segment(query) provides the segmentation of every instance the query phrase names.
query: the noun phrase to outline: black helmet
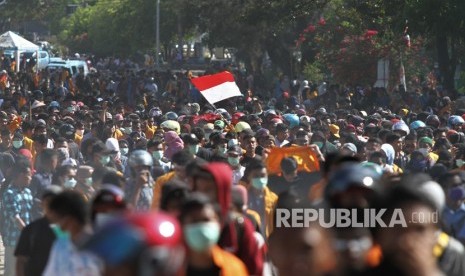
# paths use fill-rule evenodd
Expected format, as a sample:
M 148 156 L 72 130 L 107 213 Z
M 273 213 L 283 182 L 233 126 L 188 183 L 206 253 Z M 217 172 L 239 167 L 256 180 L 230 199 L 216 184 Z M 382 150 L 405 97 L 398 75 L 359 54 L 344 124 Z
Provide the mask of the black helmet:
M 34 91 L 33 92 L 33 98 L 37 100 L 40 99 L 44 98 L 43 97 L 43 92 L 40 90 L 36 90 Z
M 64 125 L 60 126 L 59 131 L 60 136 L 61 136 L 67 139 L 74 139 L 74 136 L 76 131 L 74 126 L 70 124 L 62 124 Z

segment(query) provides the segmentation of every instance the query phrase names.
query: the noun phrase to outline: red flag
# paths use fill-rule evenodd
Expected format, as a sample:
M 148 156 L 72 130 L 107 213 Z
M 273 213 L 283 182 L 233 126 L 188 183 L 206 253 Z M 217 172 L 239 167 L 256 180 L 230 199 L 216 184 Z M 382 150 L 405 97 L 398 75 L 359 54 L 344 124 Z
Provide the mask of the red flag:
M 217 114 L 215 114 L 209 113 L 211 114 L 206 114 L 195 116 L 192 117 L 192 122 L 193 124 L 197 124 L 201 121 L 205 121 L 211 123 L 212 123 L 217 120 L 220 120 L 221 118 L 221 116 Z
M 195 78 L 191 80 L 193 84 L 201 93 L 209 103 L 213 104 L 220 101 L 233 97 L 242 95 L 238 87 L 235 82 L 234 77 L 230 72 L 225 71 L 220 73 L 212 75 L 202 76 L 204 77 Z

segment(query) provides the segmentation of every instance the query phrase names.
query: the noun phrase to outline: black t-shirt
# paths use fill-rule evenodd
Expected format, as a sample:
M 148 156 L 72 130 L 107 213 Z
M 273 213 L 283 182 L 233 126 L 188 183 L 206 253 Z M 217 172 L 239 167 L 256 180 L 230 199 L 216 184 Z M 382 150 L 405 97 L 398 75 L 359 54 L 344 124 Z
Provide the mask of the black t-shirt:
M 210 162 L 213 155 L 211 151 L 208 149 L 201 147 L 200 147 L 196 155 L 196 156 L 201 158 L 209 162 Z
M 244 157 L 240 162 L 240 163 L 243 167 L 247 167 L 249 163 L 255 160 L 257 160 L 261 161 L 262 159 L 262 157 L 258 155 L 255 155 L 255 157 L 244 156 Z
M 15 256 L 24 256 L 29 258 L 25 268 L 25 276 L 40 276 L 45 269 L 51 249 L 56 237 L 51 228 L 49 222 L 46 218 L 41 218 L 34 221 L 22 230 L 15 252 Z
M 294 190 L 300 197 L 306 198 L 309 192 L 310 187 L 314 184 L 321 179 L 321 174 L 318 172 L 311 173 L 303 172 L 299 172 L 296 178 L 291 182 L 286 181 L 283 176 L 278 176 L 274 175 L 269 177 L 268 186 L 271 191 L 278 195 L 282 193 L 290 190 Z
M 188 266 L 186 276 L 219 276 L 221 271 L 220 268 L 215 265 L 214 265 L 211 267 L 206 269 L 202 269 L 191 267 L 193 266 Z

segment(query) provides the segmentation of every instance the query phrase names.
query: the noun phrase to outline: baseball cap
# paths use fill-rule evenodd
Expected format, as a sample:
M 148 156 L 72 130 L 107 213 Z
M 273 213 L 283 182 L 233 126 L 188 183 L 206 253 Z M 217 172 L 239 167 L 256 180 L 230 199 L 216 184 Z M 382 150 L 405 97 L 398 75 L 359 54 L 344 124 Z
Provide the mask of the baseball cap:
M 346 143 L 340 148 L 343 149 L 347 149 L 354 153 L 357 153 L 357 149 L 355 145 L 352 143 Z

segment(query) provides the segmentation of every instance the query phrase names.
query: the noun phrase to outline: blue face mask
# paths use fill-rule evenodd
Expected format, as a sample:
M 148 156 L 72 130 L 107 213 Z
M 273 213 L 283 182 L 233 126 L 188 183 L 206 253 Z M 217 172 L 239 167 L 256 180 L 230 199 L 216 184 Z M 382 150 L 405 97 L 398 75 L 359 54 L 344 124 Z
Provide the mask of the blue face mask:
M 219 146 L 221 147 L 218 147 L 218 152 L 223 155 L 225 155 L 227 151 L 227 148 L 223 146 Z
M 90 187 L 92 186 L 93 182 L 92 177 L 87 178 L 85 180 L 85 184 Z
M 64 183 L 64 187 L 68 189 L 71 189 L 75 187 L 77 183 L 77 181 L 73 178 L 68 178 Z
M 240 163 L 240 158 L 238 157 L 228 157 L 228 162 L 231 166 L 235 167 L 239 165 Z
M 220 228 L 218 222 L 203 222 L 191 224 L 184 226 L 184 237 L 188 247 L 194 251 L 200 252 L 204 252 L 211 248 L 218 242 L 220 234 Z
M 128 153 L 129 149 L 127 148 L 120 148 L 120 151 L 122 155 L 126 156 Z
M 465 165 L 465 164 L 464 160 L 460 159 L 456 159 L 456 165 L 459 169 L 460 168 L 464 165 Z
M 18 149 L 22 147 L 23 143 L 23 141 L 14 140 L 12 143 L 14 148 Z
M 60 226 L 61 225 L 55 224 L 51 224 L 50 226 L 55 235 L 57 239 L 66 239 L 70 237 L 70 233 L 68 231 L 64 231 Z
M 189 148 L 189 152 L 194 155 L 196 155 L 199 149 L 199 145 L 190 145 Z
M 101 164 L 104 166 L 106 166 L 110 161 L 110 156 L 108 155 L 104 156 L 102 156 L 100 160 Z
M 257 177 L 252 179 L 252 185 L 255 189 L 259 190 L 263 190 L 267 185 L 268 179 L 267 177 Z
M 157 150 L 158 151 L 153 151 L 152 154 L 153 159 L 157 160 L 157 161 L 161 160 L 161 159 L 163 156 L 163 151 Z

